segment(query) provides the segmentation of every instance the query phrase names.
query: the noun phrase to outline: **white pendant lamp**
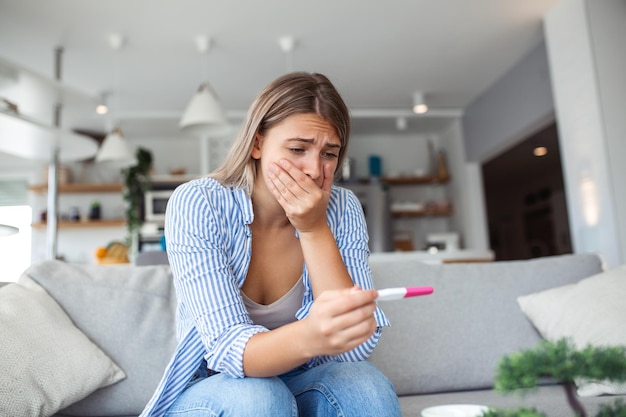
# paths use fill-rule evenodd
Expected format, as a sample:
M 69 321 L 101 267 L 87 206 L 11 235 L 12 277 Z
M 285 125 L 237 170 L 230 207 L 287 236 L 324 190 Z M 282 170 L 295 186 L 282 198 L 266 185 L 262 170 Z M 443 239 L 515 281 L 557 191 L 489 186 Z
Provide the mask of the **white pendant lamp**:
M 124 137 L 122 130 L 117 126 L 113 131 L 106 136 L 96 156 L 96 162 L 114 162 L 123 167 L 131 166 L 136 164 L 136 159 L 132 148 L 129 143 Z
M 200 86 L 188 105 L 179 124 L 180 128 L 185 132 L 201 137 L 208 136 L 217 136 L 224 135 L 230 132 L 230 127 L 223 107 L 217 95 L 208 82 L 204 82 Z M 211 39 L 207 36 L 197 36 L 195 40 L 198 51 L 203 57 L 204 61 L 211 45 Z M 202 68 L 202 76 L 206 74 L 205 68 Z
M 95 159 L 96 162 L 114 162 L 122 168 L 133 166 L 137 163 L 133 149 L 128 141 L 124 136 L 120 127 L 116 126 L 105 138 L 100 147 Z M 119 64 L 120 58 L 119 54 L 121 49 L 125 43 L 125 38 L 119 34 L 112 34 L 109 38 L 111 48 L 117 52 L 116 75 L 116 82 L 117 93 L 115 112 L 119 112 L 120 78 L 120 74 Z
M 183 131 L 197 136 L 210 135 L 223 135 L 229 132 L 230 128 L 228 122 L 225 112 L 216 94 L 209 84 L 206 82 L 201 84 L 194 96 L 193 96 L 184 113 L 179 125 Z

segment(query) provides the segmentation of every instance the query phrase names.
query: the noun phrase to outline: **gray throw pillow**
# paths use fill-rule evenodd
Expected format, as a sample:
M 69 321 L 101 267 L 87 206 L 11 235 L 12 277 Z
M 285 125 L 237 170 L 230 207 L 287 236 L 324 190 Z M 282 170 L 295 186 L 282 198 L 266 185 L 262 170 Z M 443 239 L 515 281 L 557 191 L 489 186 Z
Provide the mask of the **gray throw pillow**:
M 129 264 L 119 265 L 77 265 L 54 261 L 44 261 L 29 268 L 26 273 L 45 288 L 65 310 L 79 328 L 118 364 L 124 369 L 127 378 L 119 383 L 97 391 L 62 411 L 63 415 L 84 417 L 101 416 L 139 415 L 151 397 L 176 346 L 175 327 L 176 298 L 169 266 L 165 265 L 137 267 Z
M 46 417 L 83 398 L 100 388 L 108 386 L 125 378 L 124 372 L 97 346 L 75 326 L 65 312 L 43 288 L 27 277 L 21 277 L 21 284 L 11 284 L 0 288 L 0 334 L 2 357 L 0 364 L 0 415 L 15 417 Z

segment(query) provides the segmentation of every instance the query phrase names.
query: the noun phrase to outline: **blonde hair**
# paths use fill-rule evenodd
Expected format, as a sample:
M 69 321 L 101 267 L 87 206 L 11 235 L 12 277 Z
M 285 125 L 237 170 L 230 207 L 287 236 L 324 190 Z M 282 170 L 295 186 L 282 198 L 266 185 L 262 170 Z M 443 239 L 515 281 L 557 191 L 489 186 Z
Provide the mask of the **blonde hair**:
M 350 117 L 348 109 L 340 95 L 329 79 L 320 73 L 294 72 L 283 75 L 266 86 L 259 94 L 251 105 L 241 129 L 221 166 L 209 175 L 224 185 L 243 188 L 251 195 L 255 181 L 257 160 L 251 157 L 257 133 L 262 135 L 266 131 L 293 114 L 314 113 L 333 126 L 340 140 L 341 146 L 338 157 L 338 168 L 341 167 L 347 148 L 350 131 Z

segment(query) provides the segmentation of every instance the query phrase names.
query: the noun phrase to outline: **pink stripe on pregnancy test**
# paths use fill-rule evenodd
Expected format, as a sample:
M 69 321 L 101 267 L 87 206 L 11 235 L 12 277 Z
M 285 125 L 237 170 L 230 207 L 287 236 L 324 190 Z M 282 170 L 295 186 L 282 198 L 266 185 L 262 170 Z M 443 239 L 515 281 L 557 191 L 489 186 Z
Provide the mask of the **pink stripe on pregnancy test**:
M 400 287 L 396 288 L 390 288 L 378 290 L 378 294 L 377 300 L 381 301 L 394 300 L 418 296 L 427 295 L 433 293 L 434 289 L 431 287 Z

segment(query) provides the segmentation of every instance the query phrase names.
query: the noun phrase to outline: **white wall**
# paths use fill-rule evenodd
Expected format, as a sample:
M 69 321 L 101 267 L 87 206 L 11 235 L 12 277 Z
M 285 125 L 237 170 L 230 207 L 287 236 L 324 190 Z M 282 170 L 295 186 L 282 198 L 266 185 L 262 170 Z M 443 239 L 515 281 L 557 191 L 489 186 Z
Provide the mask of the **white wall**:
M 453 181 L 450 186 L 450 194 L 453 195 L 454 213 L 450 229 L 461 233 L 461 238 L 464 247 L 476 250 L 489 250 L 488 231 L 481 170 L 480 164 L 473 162 L 467 162 L 466 154 L 461 122 L 457 120 L 446 131 L 442 132 L 441 141 L 446 144 L 450 169 Z
M 598 87 L 601 104 L 601 117 L 607 145 L 610 175 L 612 179 L 610 183 L 616 213 L 617 239 L 620 248 L 619 263 L 626 263 L 626 191 L 623 184 L 623 180 L 626 176 L 626 120 L 624 113 L 626 106 L 626 53 L 624 45 L 626 38 L 626 0 L 606 0 L 601 2 L 595 1 L 587 1 L 588 17 L 591 29 L 591 38 L 596 66 Z
M 626 174 L 626 167 L 623 162 L 626 155 L 624 140 L 626 132 L 626 123 L 623 119 L 623 110 L 626 106 L 626 50 L 623 46 L 623 41 L 626 37 L 626 3 L 618 0 L 609 0 L 600 2 L 581 0 L 564 0 L 546 16 L 545 31 L 549 59 L 552 76 L 561 151 L 562 152 L 572 240 L 575 252 L 599 252 L 610 267 L 623 263 L 626 259 L 626 214 L 626 192 L 621 183 Z
M 463 132 L 468 162 L 485 162 L 546 125 L 553 120 L 553 103 L 549 71 L 545 45 L 542 43 L 535 48 L 507 73 L 465 109 L 463 120 Z

